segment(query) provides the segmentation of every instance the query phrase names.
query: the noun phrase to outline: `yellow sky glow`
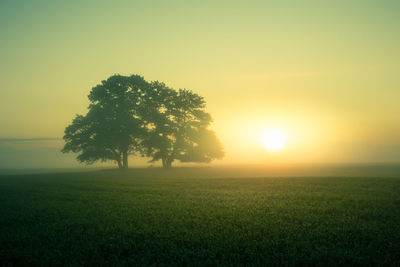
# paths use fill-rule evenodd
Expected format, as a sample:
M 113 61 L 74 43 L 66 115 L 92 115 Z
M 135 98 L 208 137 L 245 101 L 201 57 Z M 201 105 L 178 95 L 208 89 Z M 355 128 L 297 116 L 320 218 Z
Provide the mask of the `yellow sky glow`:
M 215 164 L 247 163 L 344 162 L 400 161 L 400 51 L 399 1 L 339 1 L 249 1 L 206 1 L 185 3 L 177 1 L 147 3 L 96 1 L 96 5 L 85 1 L 48 3 L 27 1 L 0 3 L 1 42 L 0 47 L 0 111 L 1 117 L 0 138 L 62 137 L 64 130 L 76 113 L 85 113 L 88 103 L 87 96 L 92 87 L 113 74 L 139 74 L 149 81 L 160 80 L 172 87 L 191 89 L 206 98 L 207 109 L 215 119 L 212 126 L 224 145 L 226 157 Z M 288 136 L 286 147 L 277 153 L 270 153 L 259 141 L 260 134 L 268 128 L 278 128 Z

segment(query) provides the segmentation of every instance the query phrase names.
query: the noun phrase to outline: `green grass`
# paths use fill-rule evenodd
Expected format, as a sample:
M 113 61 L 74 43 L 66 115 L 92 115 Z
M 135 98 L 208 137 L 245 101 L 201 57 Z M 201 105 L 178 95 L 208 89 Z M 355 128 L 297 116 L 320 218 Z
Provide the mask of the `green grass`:
M 125 172 L 105 171 L 78 173 L 0 176 L 0 265 L 202 265 L 338 265 L 349 264 L 356 265 L 375 264 L 400 265 L 400 178 L 317 178 L 224 178 L 223 174 L 200 169 L 182 169 L 167 171 L 156 169 L 140 169 Z

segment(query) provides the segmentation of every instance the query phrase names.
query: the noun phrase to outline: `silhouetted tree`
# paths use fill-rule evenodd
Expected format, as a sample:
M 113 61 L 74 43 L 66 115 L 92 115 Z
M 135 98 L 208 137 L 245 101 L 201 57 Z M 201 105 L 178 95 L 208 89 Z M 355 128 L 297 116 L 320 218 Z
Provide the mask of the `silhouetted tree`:
M 205 110 L 205 102 L 202 97 L 188 90 L 181 89 L 177 91 L 168 88 L 164 83 L 154 82 L 151 85 L 153 91 L 160 93 L 153 98 L 152 109 L 152 113 L 149 118 L 150 122 L 146 128 L 148 132 L 142 146 L 146 156 L 152 157 L 151 163 L 160 160 L 164 168 L 170 168 L 173 161 L 178 160 L 182 162 L 209 162 L 214 159 L 223 157 L 224 153 L 221 145 L 214 132 L 208 128 L 212 120 L 210 115 Z
M 134 151 L 141 141 L 146 131 L 144 127 L 145 125 L 141 117 L 141 113 L 144 109 L 144 103 L 149 89 L 149 85 L 142 77 L 135 75 L 127 77 L 126 76 L 114 75 L 93 88 L 88 97 L 90 101 L 89 110 L 85 116 L 77 115 L 71 124 L 65 130 L 65 134 L 63 138 L 66 143 L 61 152 L 71 152 L 80 153 L 76 158 L 81 162 L 85 162 L 91 164 L 99 160 L 103 161 L 110 160 L 116 161 L 120 168 L 128 168 L 128 154 Z
M 221 158 L 223 154 L 222 146 L 214 132 L 208 129 L 211 122 L 211 117 L 205 110 L 205 102 L 203 98 L 188 90 L 174 90 L 159 82 L 148 83 L 141 76 L 133 75 L 128 77 L 119 75 L 114 75 L 93 88 L 89 95 L 90 104 L 86 116 L 77 114 L 71 125 L 65 128 L 65 134 L 63 138 L 66 142 L 62 152 L 71 152 L 79 153 L 77 160 L 91 164 L 99 160 L 101 161 L 112 160 L 117 162 L 119 168 L 128 168 L 128 154 L 137 152 L 144 156 L 151 157 L 151 162 L 161 160 L 164 168 L 170 168 L 173 161 L 178 160 L 182 162 L 209 162 L 216 158 Z

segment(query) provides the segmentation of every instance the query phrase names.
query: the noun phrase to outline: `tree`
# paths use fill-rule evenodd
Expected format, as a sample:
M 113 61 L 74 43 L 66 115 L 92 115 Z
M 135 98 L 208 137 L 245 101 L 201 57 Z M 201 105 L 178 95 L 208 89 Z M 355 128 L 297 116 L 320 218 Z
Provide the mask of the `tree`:
M 220 142 L 213 131 L 208 128 L 212 121 L 210 114 L 205 111 L 205 102 L 203 98 L 189 90 L 181 89 L 177 91 L 169 88 L 164 83 L 154 82 L 151 84 L 152 92 L 159 92 L 153 98 L 152 108 L 152 113 L 149 118 L 149 123 L 146 128 L 148 132 L 147 137 L 142 144 L 144 155 L 152 158 L 150 162 L 161 160 L 164 168 L 170 168 L 172 163 L 176 160 L 183 162 L 209 162 L 214 159 L 223 157 L 224 153 Z
M 81 162 L 85 162 L 91 164 L 99 160 L 103 161 L 112 160 L 117 162 L 119 168 L 128 168 L 128 154 L 133 153 L 138 146 L 146 132 L 144 128 L 144 123 L 141 117 L 141 112 L 143 112 L 143 104 L 147 96 L 146 92 L 150 87 L 148 83 L 140 76 L 134 75 L 127 77 L 119 75 L 114 75 L 93 88 L 88 97 L 90 101 L 89 110 L 85 116 L 77 115 L 71 124 L 65 130 L 65 134 L 63 138 L 66 143 L 62 151 L 64 153 L 71 152 L 80 153 L 76 158 Z
M 64 137 L 65 143 L 62 153 L 70 152 L 79 153 L 77 159 L 81 162 L 91 164 L 97 161 L 104 161 L 111 160 L 116 162 L 119 168 L 128 168 L 128 154 L 138 153 L 151 158 L 150 162 L 161 160 L 164 168 L 170 168 L 175 159 L 184 162 L 207 162 L 223 156 L 222 146 L 213 131 L 208 128 L 212 120 L 210 115 L 205 110 L 205 102 L 202 97 L 188 90 L 175 90 L 159 82 L 148 83 L 140 76 L 136 75 L 128 76 L 114 75 L 93 88 L 88 97 L 90 101 L 89 110 L 86 115 L 76 115 L 71 125 L 66 127 Z

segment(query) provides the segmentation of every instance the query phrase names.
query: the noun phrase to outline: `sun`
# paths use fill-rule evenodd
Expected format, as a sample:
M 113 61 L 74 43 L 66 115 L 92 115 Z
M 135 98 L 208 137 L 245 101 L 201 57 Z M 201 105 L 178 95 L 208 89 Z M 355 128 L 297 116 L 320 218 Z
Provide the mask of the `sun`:
M 260 141 L 264 148 L 266 148 L 268 151 L 275 152 L 279 151 L 285 148 L 287 140 L 287 137 L 285 133 L 279 129 L 269 129 L 263 132 L 262 133 L 260 137 Z

